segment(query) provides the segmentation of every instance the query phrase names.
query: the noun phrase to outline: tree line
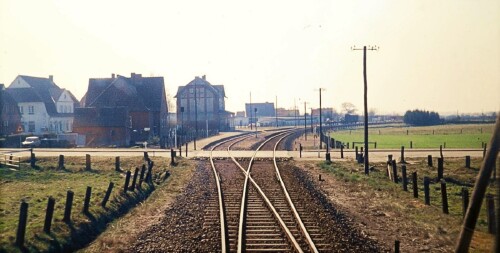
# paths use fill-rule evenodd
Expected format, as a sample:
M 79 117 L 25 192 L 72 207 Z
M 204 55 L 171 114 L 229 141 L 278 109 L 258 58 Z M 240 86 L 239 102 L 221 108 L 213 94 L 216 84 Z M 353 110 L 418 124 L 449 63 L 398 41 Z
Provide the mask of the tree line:
M 421 110 L 416 109 L 412 111 L 408 110 L 405 114 L 403 119 L 406 124 L 418 126 L 426 126 L 433 125 L 442 124 L 443 122 L 438 113 L 429 111 Z

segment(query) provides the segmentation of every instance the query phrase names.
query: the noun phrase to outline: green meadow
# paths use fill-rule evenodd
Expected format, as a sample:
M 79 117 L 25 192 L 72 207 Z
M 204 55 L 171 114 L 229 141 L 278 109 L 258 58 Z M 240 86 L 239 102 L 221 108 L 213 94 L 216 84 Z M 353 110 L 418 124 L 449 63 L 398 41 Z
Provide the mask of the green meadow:
M 373 127 L 369 128 L 369 142 L 377 142 L 377 148 L 386 149 L 400 148 L 401 146 L 410 147 L 410 142 L 412 142 L 413 148 L 439 148 L 440 144 L 447 148 L 482 148 L 484 143 L 488 143 L 492 135 L 494 124 L 465 124 L 461 125 L 446 125 L 419 127 L 411 127 L 400 125 L 377 127 Z M 363 129 L 357 129 L 353 130 L 345 130 L 330 132 L 330 136 L 336 140 L 346 143 L 359 142 L 364 142 L 364 133 Z M 374 147 L 374 144 L 370 144 L 370 147 Z M 361 144 L 356 145 L 361 147 Z

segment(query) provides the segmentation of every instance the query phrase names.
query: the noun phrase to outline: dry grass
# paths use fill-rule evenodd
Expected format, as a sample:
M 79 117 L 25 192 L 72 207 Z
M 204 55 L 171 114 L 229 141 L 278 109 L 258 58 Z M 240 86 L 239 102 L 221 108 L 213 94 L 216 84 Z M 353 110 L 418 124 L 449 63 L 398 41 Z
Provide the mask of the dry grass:
M 447 182 L 447 192 L 449 207 L 449 214 L 442 214 L 441 188 L 440 183 L 436 180 L 437 176 L 436 167 L 427 167 L 427 159 L 417 158 L 408 160 L 407 169 L 409 179 L 408 192 L 402 190 L 401 178 L 399 184 L 395 184 L 386 177 L 385 164 L 376 164 L 376 170 L 365 177 L 363 167 L 353 161 L 335 162 L 330 165 L 321 162 L 316 165 L 322 172 L 333 176 L 344 185 L 349 193 L 347 200 L 355 196 L 358 201 L 377 209 L 413 223 L 419 231 L 426 231 L 434 238 L 440 238 L 440 244 L 447 248 L 452 249 L 460 231 L 462 219 L 462 203 L 461 190 L 464 186 L 472 194 L 472 186 L 478 173 L 481 160 L 480 158 L 472 158 L 472 168 L 464 168 L 464 159 L 452 158 L 445 158 L 444 169 L 444 176 Z M 493 236 L 487 233 L 487 226 L 486 207 L 484 200 L 471 247 L 472 252 L 490 252 L 493 241 Z M 431 205 L 426 207 L 423 200 L 423 176 L 429 177 L 431 181 L 430 187 Z M 414 170 L 418 173 L 419 199 L 413 198 L 411 179 L 411 174 Z M 357 210 L 353 207 L 347 207 L 355 212 L 362 213 L 366 210 Z M 487 192 L 494 193 L 494 185 L 490 185 Z M 398 176 L 401 177 L 401 164 L 398 164 Z M 402 226 L 398 223 L 393 226 Z
M 67 250 L 81 247 L 95 238 L 95 236 L 106 228 L 106 224 L 125 213 L 138 202 L 148 197 L 154 188 L 143 183 L 142 191 L 123 193 L 124 173 L 114 171 L 114 157 L 92 157 L 92 171 L 85 171 L 85 157 L 66 157 L 65 169 L 57 169 L 57 157 L 37 158 L 37 165 L 34 169 L 29 166 L 28 161 L 23 162 L 20 170 L 13 170 L 6 168 L 0 168 L 0 251 L 16 252 L 20 250 L 13 245 L 17 227 L 20 201 L 24 200 L 29 204 L 27 232 L 26 237 L 25 250 L 32 251 L 52 251 Z M 50 234 L 43 233 L 43 225 L 48 196 L 54 197 L 56 201 L 52 230 Z M 67 190 L 71 190 L 75 193 L 72 212 L 72 224 L 67 224 L 62 221 Z M 143 162 L 142 157 L 121 157 L 121 168 L 125 170 L 142 166 Z M 87 186 L 92 186 L 92 193 L 89 216 L 82 213 L 84 196 Z M 169 170 L 169 159 L 151 157 L 155 163 L 154 172 Z M 109 182 L 114 182 L 115 186 L 106 209 L 100 206 Z
M 123 217 L 108 225 L 108 229 L 103 233 L 88 247 L 82 250 L 84 252 L 120 252 L 124 251 L 130 242 L 141 232 L 164 217 L 164 212 L 181 192 L 193 175 L 195 166 L 190 160 L 181 160 L 177 167 L 170 168 L 171 175 L 164 185 L 156 189 L 148 199 L 142 202 Z

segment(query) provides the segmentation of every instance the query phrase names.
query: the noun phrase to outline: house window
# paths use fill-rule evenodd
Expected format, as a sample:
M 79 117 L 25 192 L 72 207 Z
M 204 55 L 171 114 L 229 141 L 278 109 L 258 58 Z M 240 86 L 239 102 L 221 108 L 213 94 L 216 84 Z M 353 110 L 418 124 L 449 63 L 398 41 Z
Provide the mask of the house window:
M 19 110 L 21 114 L 25 114 L 23 112 L 23 106 L 19 106 Z
M 30 105 L 29 107 L 28 105 L 28 113 L 30 114 L 34 114 L 34 106 Z
M 69 122 L 66 122 L 66 131 L 69 131 Z
M 35 132 L 35 122 L 33 121 L 29 121 L 28 124 L 28 132 Z

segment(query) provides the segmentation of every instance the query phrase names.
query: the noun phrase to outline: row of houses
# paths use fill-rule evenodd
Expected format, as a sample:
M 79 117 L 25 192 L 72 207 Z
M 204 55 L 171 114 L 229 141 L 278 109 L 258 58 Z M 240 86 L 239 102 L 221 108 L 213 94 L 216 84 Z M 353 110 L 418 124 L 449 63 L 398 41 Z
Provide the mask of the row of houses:
M 80 101 L 68 90 L 59 87 L 54 81 L 53 75 L 46 78 L 20 75 L 7 87 L 0 84 L 0 114 L 1 121 L 0 136 L 19 135 L 55 136 L 72 135 L 76 144 L 88 146 L 129 146 L 140 142 L 156 140 L 161 146 L 172 145 L 179 132 L 192 137 L 204 133 L 214 133 L 231 129 L 230 119 L 234 114 L 225 110 L 225 98 L 224 86 L 210 84 L 205 77 L 196 77 L 185 86 L 180 86 L 175 97 L 177 101 L 177 112 L 169 112 L 164 81 L 164 77 L 144 77 L 140 74 L 131 73 L 130 77 L 113 74 L 105 78 L 90 78 L 87 91 Z M 177 115 L 177 119 L 169 119 L 169 115 Z

